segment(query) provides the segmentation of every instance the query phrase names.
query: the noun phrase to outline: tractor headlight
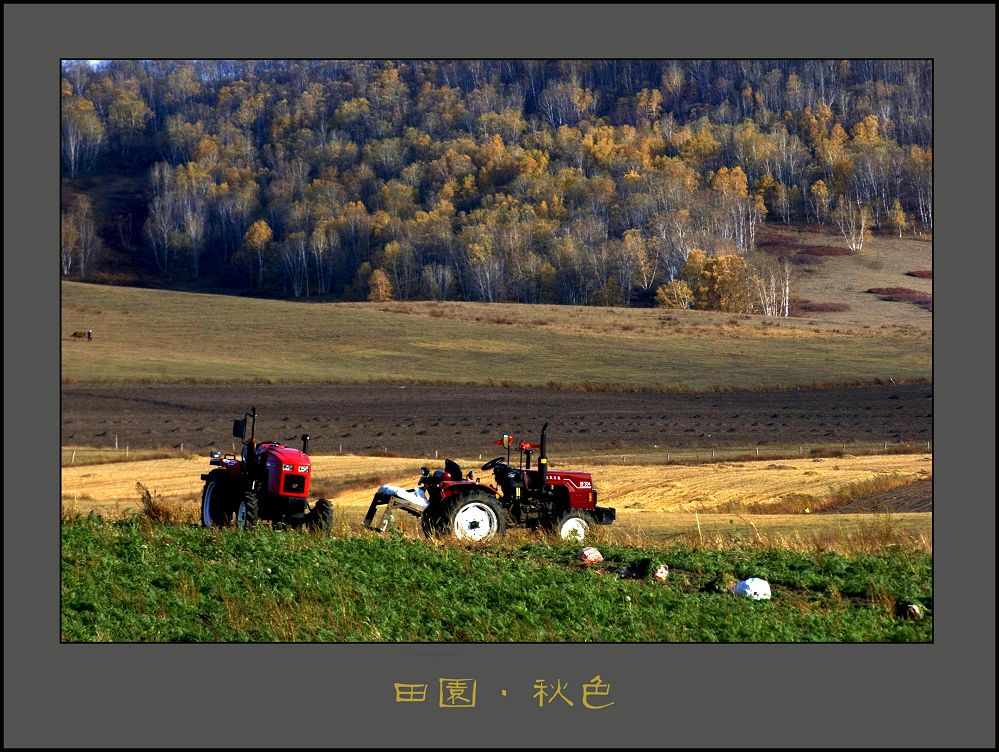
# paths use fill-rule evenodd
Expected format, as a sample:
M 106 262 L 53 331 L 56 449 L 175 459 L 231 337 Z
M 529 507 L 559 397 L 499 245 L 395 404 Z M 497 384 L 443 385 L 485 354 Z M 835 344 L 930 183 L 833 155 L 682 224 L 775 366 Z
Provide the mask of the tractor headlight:
M 293 465 L 289 464 L 283 464 L 282 466 L 282 470 L 288 472 L 292 471 L 293 469 Z
M 305 473 L 309 471 L 309 465 L 299 465 L 296 470 L 300 473 Z

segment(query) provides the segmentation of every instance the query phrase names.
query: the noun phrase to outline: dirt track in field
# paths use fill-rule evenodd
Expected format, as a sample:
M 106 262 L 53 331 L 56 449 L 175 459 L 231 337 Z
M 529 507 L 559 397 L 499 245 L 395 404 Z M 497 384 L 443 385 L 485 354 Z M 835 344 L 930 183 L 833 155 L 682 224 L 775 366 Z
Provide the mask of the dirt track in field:
M 392 452 L 407 456 L 448 455 L 501 454 L 491 442 L 505 432 L 536 442 L 542 423 L 551 421 L 549 436 L 553 453 L 664 447 L 693 448 L 870 443 L 924 443 L 932 439 L 932 384 L 813 390 L 791 390 L 697 394 L 599 393 L 477 387 L 316 385 L 62 385 L 62 442 L 68 445 L 112 447 L 117 433 L 119 444 L 135 448 L 178 447 L 194 450 L 231 449 L 231 423 L 253 404 L 259 412 L 257 439 L 297 443 L 302 432 L 311 433 L 314 454 Z
M 924 480 L 913 484 L 896 489 L 853 500 L 845 505 L 827 510 L 822 513 L 837 514 L 874 513 L 891 512 L 895 513 L 914 512 L 933 512 L 933 499 L 932 480 Z

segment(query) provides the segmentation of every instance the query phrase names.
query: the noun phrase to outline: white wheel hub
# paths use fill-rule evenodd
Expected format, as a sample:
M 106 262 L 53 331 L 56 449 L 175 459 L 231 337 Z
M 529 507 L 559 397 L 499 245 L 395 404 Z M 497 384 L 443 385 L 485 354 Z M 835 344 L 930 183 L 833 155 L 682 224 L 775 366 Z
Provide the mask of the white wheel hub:
M 589 525 L 584 519 L 577 517 L 573 517 L 564 521 L 560 527 L 560 536 L 562 540 L 576 539 L 580 541 L 584 540 L 589 531 Z
M 481 541 L 493 535 L 498 527 L 498 522 L 494 511 L 487 505 L 477 502 L 472 502 L 459 509 L 455 515 L 453 527 L 455 536 L 461 540 Z

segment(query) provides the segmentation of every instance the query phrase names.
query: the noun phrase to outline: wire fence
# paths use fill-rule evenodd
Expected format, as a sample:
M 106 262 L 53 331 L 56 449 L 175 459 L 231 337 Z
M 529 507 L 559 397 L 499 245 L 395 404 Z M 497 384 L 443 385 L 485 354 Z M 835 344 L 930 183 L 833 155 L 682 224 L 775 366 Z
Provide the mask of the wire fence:
M 600 448 L 593 451 L 568 455 L 555 452 L 549 454 L 550 462 L 560 464 L 576 461 L 585 461 L 600 464 L 685 464 L 728 461 L 767 461 L 803 458 L 857 456 L 892 454 L 932 453 L 932 442 L 882 442 L 801 443 L 781 446 L 703 447 L 665 447 L 639 448 L 629 447 L 617 449 Z M 116 437 L 116 445 L 107 447 L 61 447 L 62 466 L 99 464 L 132 461 L 199 456 L 208 452 L 184 446 L 134 449 Z M 356 452 L 340 443 L 335 453 L 365 456 L 406 458 L 440 461 L 449 456 L 471 461 L 472 455 L 462 457 L 461 453 L 451 454 L 439 450 L 418 454 L 399 453 L 386 449 Z M 494 455 L 478 454 L 478 460 L 490 460 Z M 516 461 L 517 453 L 512 452 L 511 459 Z

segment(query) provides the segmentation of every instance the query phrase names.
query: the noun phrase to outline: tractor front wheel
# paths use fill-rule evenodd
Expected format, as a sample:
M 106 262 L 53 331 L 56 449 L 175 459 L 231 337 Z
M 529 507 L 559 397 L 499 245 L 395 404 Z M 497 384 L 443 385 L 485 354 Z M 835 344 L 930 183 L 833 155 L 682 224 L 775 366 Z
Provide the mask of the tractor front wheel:
M 461 496 L 451 503 L 447 519 L 450 532 L 459 540 L 477 542 L 485 541 L 505 533 L 506 523 L 505 513 L 494 498 L 482 493 L 474 493 Z
M 587 513 L 579 510 L 569 510 L 563 514 L 555 526 L 554 531 L 560 539 L 566 541 L 573 540 L 581 542 L 587 539 L 591 534 L 595 520 Z
M 316 530 L 327 533 L 331 531 L 333 520 L 333 507 L 329 500 L 321 498 L 316 503 L 311 514 L 310 526 Z
M 253 527 L 259 519 L 259 504 L 256 493 L 248 491 L 244 493 L 237 510 L 236 519 L 236 525 L 239 530 L 247 530 Z
M 228 526 L 231 522 L 232 516 L 227 497 L 226 488 L 228 482 L 227 475 L 224 471 L 212 471 L 203 489 L 201 522 L 203 527 L 221 527 Z

